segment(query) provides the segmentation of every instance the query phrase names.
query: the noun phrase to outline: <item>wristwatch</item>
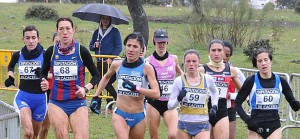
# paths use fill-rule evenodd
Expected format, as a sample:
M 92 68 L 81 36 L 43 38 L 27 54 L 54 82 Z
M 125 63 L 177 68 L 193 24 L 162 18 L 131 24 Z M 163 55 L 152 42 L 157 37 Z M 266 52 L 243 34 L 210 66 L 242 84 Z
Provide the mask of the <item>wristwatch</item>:
M 87 87 L 84 86 L 85 92 L 85 93 L 89 93 L 87 92 L 89 91 Z

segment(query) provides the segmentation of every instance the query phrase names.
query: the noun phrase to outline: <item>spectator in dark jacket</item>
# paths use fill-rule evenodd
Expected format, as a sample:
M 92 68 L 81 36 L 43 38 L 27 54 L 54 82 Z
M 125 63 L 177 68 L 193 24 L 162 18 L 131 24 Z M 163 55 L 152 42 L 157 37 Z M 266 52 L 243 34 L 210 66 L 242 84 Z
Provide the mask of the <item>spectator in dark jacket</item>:
M 122 49 L 122 42 L 120 33 L 118 29 L 114 27 L 111 23 L 111 17 L 102 15 L 99 22 L 99 29 L 95 30 L 93 34 L 92 38 L 90 42 L 90 51 L 95 51 L 95 54 L 102 55 L 114 55 L 118 56 L 121 53 Z M 97 67 L 100 73 L 101 77 L 107 72 L 108 66 L 113 61 L 110 59 L 104 59 L 98 58 L 97 61 Z M 115 76 L 112 76 L 112 77 L 107 85 L 105 89 L 111 94 L 116 101 L 117 94 L 112 84 L 115 80 Z M 102 108 L 101 107 L 101 98 L 98 104 L 99 104 L 97 108 L 98 109 Z M 109 99 L 106 99 L 108 103 L 113 100 Z M 102 63 L 103 61 L 103 65 L 102 67 Z M 109 109 L 111 110 L 111 106 Z

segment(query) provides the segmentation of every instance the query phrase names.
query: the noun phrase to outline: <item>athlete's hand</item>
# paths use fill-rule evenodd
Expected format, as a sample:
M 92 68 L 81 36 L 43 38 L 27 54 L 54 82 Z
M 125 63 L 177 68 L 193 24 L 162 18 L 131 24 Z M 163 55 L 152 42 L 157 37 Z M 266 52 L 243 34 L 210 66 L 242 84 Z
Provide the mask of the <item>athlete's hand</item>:
M 123 83 L 122 84 L 123 88 L 124 88 L 128 89 L 132 91 L 136 91 L 136 85 L 133 84 L 133 83 L 126 79 L 123 79 Z
M 42 78 L 42 80 L 40 84 L 42 91 L 47 91 L 49 89 L 49 85 L 48 81 L 44 78 Z
M 209 114 L 211 117 L 215 117 L 217 112 L 217 106 L 215 105 L 213 105 L 210 110 L 209 113 Z
M 111 64 L 112 63 L 112 59 L 109 58 L 106 60 L 107 64 Z
M 35 75 L 38 77 L 40 77 L 41 72 L 41 68 L 39 67 L 37 67 L 37 68 L 33 70 Z
M 5 80 L 5 86 L 8 87 L 12 85 L 16 85 L 14 83 L 15 79 L 11 76 L 9 75 L 8 79 Z
M 294 111 L 299 111 L 300 105 L 299 101 L 295 100 L 293 102 L 292 100 L 291 107 Z
M 246 122 L 248 129 L 249 129 L 256 132 L 259 127 L 258 126 L 257 122 L 256 122 L 252 119 L 250 119 L 247 121 Z
M 181 91 L 180 91 L 178 96 L 177 99 L 179 102 L 183 100 L 184 97 L 186 96 L 187 92 L 183 87 Z
M 75 93 L 75 95 L 80 98 L 81 98 L 85 97 L 86 93 L 84 87 L 79 87 L 81 86 L 76 85 L 77 90 L 78 89 Z
M 101 101 L 98 96 L 94 96 L 91 101 L 89 108 L 91 109 L 91 111 L 97 114 L 98 114 L 102 113 L 98 110 L 100 110 L 100 105 L 98 105 L 102 102 Z

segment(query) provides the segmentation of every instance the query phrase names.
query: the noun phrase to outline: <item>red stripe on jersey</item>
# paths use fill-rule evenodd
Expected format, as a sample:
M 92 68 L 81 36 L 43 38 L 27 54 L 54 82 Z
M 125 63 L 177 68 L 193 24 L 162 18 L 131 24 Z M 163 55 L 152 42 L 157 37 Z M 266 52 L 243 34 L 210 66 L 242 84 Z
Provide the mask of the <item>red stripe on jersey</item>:
M 230 93 L 235 93 L 235 85 L 232 79 L 229 84 L 228 91 Z M 230 108 L 234 108 L 234 100 L 231 100 L 231 104 Z
M 53 93 L 53 91 L 51 87 L 50 92 L 49 99 L 52 99 Z
M 47 79 L 49 84 L 49 88 L 52 88 L 53 83 L 53 79 L 51 78 L 52 79 Z M 52 70 L 52 68 L 51 66 L 49 71 L 52 75 L 53 78 L 54 76 Z
M 80 86 L 84 86 L 85 84 L 85 79 L 84 81 L 85 77 L 85 68 L 82 66 L 80 66 L 80 73 L 79 71 L 80 75 L 79 73 L 80 82 Z
M 228 91 L 230 93 L 234 93 L 235 91 L 235 85 L 232 79 L 229 84 Z
M 70 91 L 70 95 L 69 93 L 70 100 L 75 100 L 76 98 L 76 94 L 75 93 L 77 90 L 76 86 L 76 82 L 74 81 L 69 81 Z
M 63 100 L 64 91 L 63 82 L 64 81 L 57 81 L 57 94 L 56 98 L 58 98 L 55 100 Z

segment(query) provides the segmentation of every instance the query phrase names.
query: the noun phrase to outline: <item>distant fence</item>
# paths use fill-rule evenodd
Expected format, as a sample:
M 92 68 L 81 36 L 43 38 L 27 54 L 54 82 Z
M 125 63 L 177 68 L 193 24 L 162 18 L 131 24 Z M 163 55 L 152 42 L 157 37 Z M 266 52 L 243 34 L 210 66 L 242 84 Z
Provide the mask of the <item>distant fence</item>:
M 290 138 L 288 136 L 288 131 L 289 133 L 288 129 L 291 128 L 300 128 L 300 118 L 299 116 L 300 112 L 295 112 L 289 107 L 288 117 L 289 121 L 282 129 L 282 132 L 286 130 L 286 139 Z M 296 100 L 300 100 L 300 74 L 294 73 L 292 73 L 290 77 L 290 85 L 293 92 L 294 96 Z
M 102 62 L 101 61 L 102 67 L 101 65 L 102 69 L 102 73 L 100 73 L 102 76 L 106 73 L 103 73 L 103 70 L 104 64 L 108 64 L 107 67 L 111 67 L 110 66 L 111 63 L 107 63 L 103 61 L 106 61 L 104 60 L 108 58 L 117 60 L 122 59 L 118 56 L 110 55 L 92 55 L 92 56 L 94 60 L 94 63 L 97 67 L 97 59 L 100 58 Z M 109 92 L 103 91 L 102 91 L 101 95 L 98 97 L 103 98 L 108 98 L 113 99 L 113 97 L 109 95 Z M 89 82 L 91 78 L 91 76 L 90 72 L 86 77 Z M 93 97 L 93 96 L 90 91 L 87 95 L 87 97 Z M 114 87 L 116 90 L 116 82 L 114 82 Z M 93 89 L 97 90 L 97 87 L 96 87 Z

